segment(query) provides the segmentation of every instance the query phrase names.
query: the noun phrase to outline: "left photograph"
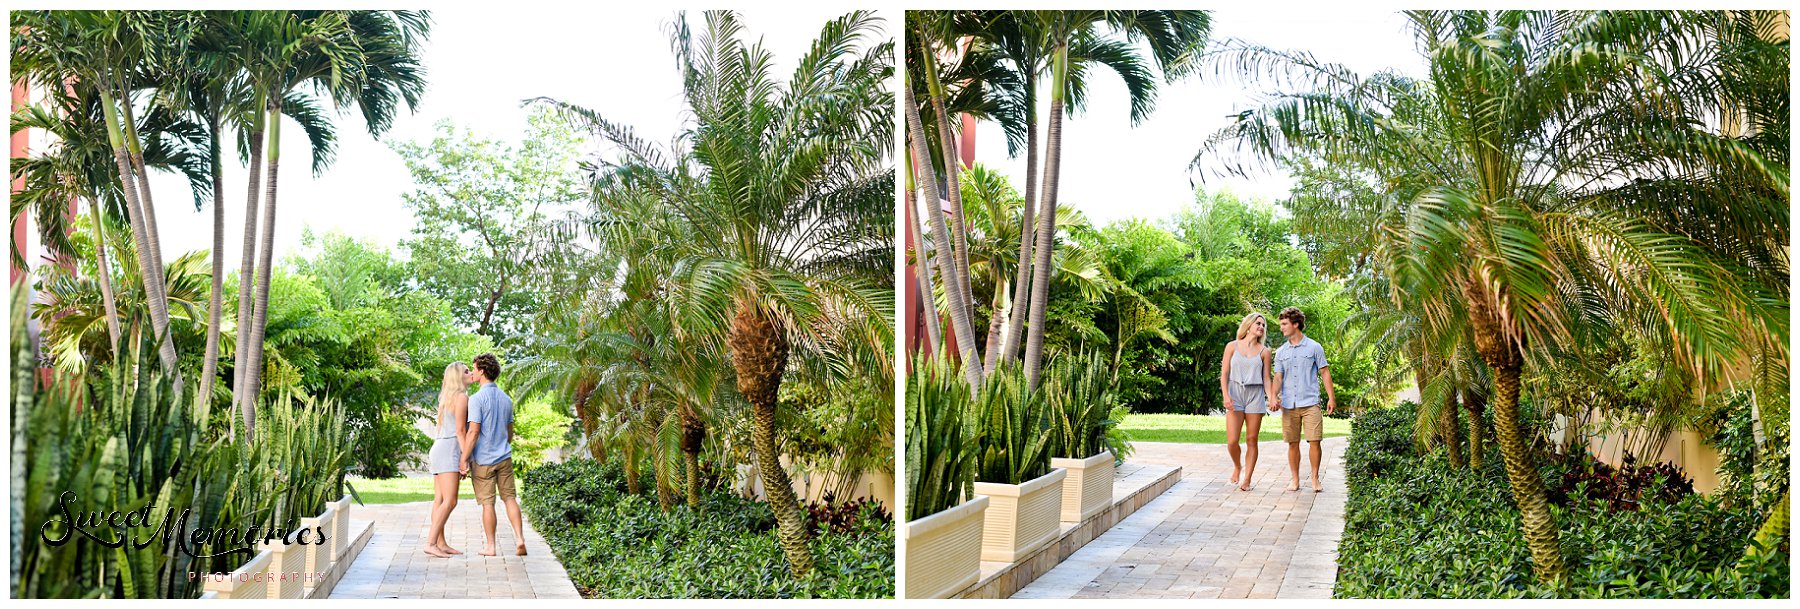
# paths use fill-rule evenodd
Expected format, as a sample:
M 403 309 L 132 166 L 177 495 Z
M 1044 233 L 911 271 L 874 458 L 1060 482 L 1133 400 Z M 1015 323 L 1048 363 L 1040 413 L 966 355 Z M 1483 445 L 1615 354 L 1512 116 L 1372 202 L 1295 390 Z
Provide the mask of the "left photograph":
M 891 598 L 895 597 L 894 244 L 894 16 L 872 11 L 773 9 L 738 12 L 607 9 L 605 19 L 546 19 L 543 12 L 454 10 L 183 11 L 17 10 L 10 11 L 11 598 Z

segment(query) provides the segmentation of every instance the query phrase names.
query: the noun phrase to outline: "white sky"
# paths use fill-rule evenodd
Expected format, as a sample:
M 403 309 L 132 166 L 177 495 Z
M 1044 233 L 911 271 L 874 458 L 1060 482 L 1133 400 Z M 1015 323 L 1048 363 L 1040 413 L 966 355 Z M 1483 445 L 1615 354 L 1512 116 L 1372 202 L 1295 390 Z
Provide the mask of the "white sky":
M 1253 107 L 1254 93 L 1235 79 L 1220 79 L 1209 68 L 1172 85 L 1160 84 L 1154 112 L 1135 128 L 1131 125 L 1125 85 L 1108 70 L 1091 71 L 1085 112 L 1064 122 L 1059 203 L 1081 209 L 1097 227 L 1128 216 L 1155 219 L 1169 216 L 1193 199 L 1194 184 L 1229 190 L 1241 196 L 1284 199 L 1292 182 L 1285 174 L 1274 173 L 1249 179 L 1221 177 L 1209 171 L 1188 172 L 1188 166 L 1206 137 L 1229 122 L 1228 116 Z M 1424 68 L 1398 12 L 1343 3 L 1297 10 L 1292 7 L 1227 8 L 1213 11 L 1213 39 L 1238 38 L 1276 49 L 1309 51 L 1323 60 L 1341 63 L 1362 75 L 1389 68 L 1420 76 Z M 1006 173 L 1020 192 L 1024 192 L 1024 155 L 1008 159 L 1005 138 L 998 124 L 983 121 L 977 127 L 976 160 Z M 1047 117 L 1047 99 L 1039 115 Z
M 663 144 L 676 133 L 684 107 L 666 26 L 674 19 L 675 10 L 608 7 L 604 13 L 565 14 L 563 18 L 546 18 L 545 12 L 496 10 L 490 7 L 434 10 L 432 33 L 424 52 L 429 88 L 416 113 L 399 117 L 383 139 L 418 140 L 431 138 L 435 121 L 447 118 L 487 135 L 515 141 L 525 127 L 526 109 L 520 107 L 521 99 L 542 95 L 588 106 L 613 120 L 634 126 L 643 137 Z M 302 133 L 290 120 L 284 129 L 277 230 L 277 260 L 298 249 L 304 229 L 336 230 L 394 248 L 415 223 L 401 196 L 412 189 L 412 179 L 399 155 L 369 135 L 354 112 L 337 118 L 340 142 L 335 163 L 320 177 L 311 176 L 309 151 Z M 777 60 L 777 74 L 784 80 L 823 24 L 847 11 L 834 8 L 781 9 L 766 8 L 741 14 L 751 41 L 760 35 Z M 211 247 L 212 213 L 210 207 L 196 211 L 183 181 L 174 175 L 152 175 L 165 257 Z M 239 163 L 226 171 L 225 265 L 236 272 L 242 239 L 246 171 Z M 897 14 L 884 14 L 888 34 L 898 33 Z M 691 11 L 688 17 L 696 30 L 703 26 L 702 15 Z

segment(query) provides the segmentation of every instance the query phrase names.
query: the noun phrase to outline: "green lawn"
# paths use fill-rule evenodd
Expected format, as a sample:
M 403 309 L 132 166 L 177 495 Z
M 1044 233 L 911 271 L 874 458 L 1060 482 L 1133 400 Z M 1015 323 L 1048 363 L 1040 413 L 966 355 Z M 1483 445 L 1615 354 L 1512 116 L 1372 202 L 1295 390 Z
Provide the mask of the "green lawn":
M 1121 427 L 1132 441 L 1206 443 L 1224 444 L 1226 440 L 1225 419 L 1224 415 L 1140 414 L 1130 414 L 1123 420 Z M 1324 421 L 1324 433 L 1326 437 L 1349 436 L 1351 420 L 1326 417 Z M 1262 441 L 1279 441 L 1281 437 L 1280 418 L 1273 416 L 1264 417 L 1259 436 Z
M 350 475 L 347 479 L 348 484 L 354 487 L 362 502 L 366 504 L 387 504 L 429 501 L 434 497 L 433 478 L 424 476 L 406 477 L 379 480 L 367 479 Z M 459 497 L 465 499 L 473 499 L 472 489 L 466 482 L 460 485 Z

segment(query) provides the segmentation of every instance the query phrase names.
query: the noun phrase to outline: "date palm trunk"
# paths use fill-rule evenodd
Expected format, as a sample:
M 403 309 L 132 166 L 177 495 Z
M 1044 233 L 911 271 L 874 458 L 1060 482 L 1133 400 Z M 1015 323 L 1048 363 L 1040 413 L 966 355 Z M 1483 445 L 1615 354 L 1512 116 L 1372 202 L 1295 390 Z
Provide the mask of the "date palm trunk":
M 1062 31 L 1057 34 L 1052 59 L 1052 86 L 1046 140 L 1042 193 L 1044 200 L 1038 215 L 1037 242 L 1035 246 L 1028 333 L 1025 341 L 1024 368 L 1028 388 L 1035 390 L 1040 376 L 1051 268 L 1051 257 L 1054 240 L 1054 221 L 1057 202 L 1061 143 L 1068 61 L 1068 32 Z
M 959 349 L 973 349 L 976 343 L 968 306 L 963 293 L 956 285 L 953 255 L 945 255 L 951 241 L 939 200 L 935 178 L 929 175 L 916 177 L 924 192 L 923 201 L 932 221 L 933 240 L 937 247 L 936 261 L 940 277 L 946 281 L 945 291 L 949 301 L 949 314 Z M 929 167 L 930 156 L 915 95 L 910 84 L 906 89 L 906 111 L 911 145 L 915 159 L 925 160 L 924 164 L 915 161 L 913 170 L 916 174 L 923 167 Z M 979 354 L 961 356 L 965 377 L 972 386 L 979 385 L 984 377 Z
M 1495 433 L 1505 464 L 1506 474 L 1521 516 L 1521 528 L 1531 554 L 1533 571 L 1540 582 L 1553 585 L 1565 579 L 1567 572 L 1560 550 L 1557 530 L 1545 487 L 1531 454 L 1525 431 L 1521 424 L 1519 398 L 1523 355 L 1519 346 L 1504 335 L 1498 313 L 1492 309 L 1485 287 L 1473 280 L 1467 280 L 1463 287 L 1469 303 L 1476 349 L 1493 373 L 1492 401 L 1495 411 Z
M 782 328 L 765 312 L 759 310 L 750 302 L 739 302 L 727 338 L 737 379 L 737 387 L 752 408 L 752 441 L 767 500 L 777 520 L 779 542 L 794 577 L 803 577 L 813 569 L 804 516 L 790 479 L 780 461 L 776 435 L 776 417 L 778 392 L 789 354 L 789 345 Z
M 1485 428 L 1483 414 L 1486 406 L 1484 397 L 1478 392 L 1471 390 L 1463 390 L 1463 405 L 1468 421 L 1468 462 L 1471 469 L 1478 471 L 1484 468 L 1485 454 Z
M 603 462 L 605 458 L 605 451 L 602 443 L 593 440 L 599 429 L 599 424 L 596 416 L 588 410 L 592 395 L 596 388 L 595 384 L 590 381 L 583 381 L 576 387 L 574 399 L 574 410 L 582 428 L 586 446 L 591 458 L 598 462 Z
M 1445 444 L 1450 467 L 1454 469 L 1460 469 L 1464 467 L 1464 456 L 1459 413 L 1460 406 L 1458 402 L 1456 392 L 1447 392 L 1440 423 L 1442 437 Z
M 694 412 L 690 405 L 684 403 L 680 411 L 682 431 L 681 449 L 683 453 L 685 476 L 686 503 L 689 507 L 697 510 L 700 506 L 699 479 L 699 454 L 702 448 L 706 432 L 705 424 Z

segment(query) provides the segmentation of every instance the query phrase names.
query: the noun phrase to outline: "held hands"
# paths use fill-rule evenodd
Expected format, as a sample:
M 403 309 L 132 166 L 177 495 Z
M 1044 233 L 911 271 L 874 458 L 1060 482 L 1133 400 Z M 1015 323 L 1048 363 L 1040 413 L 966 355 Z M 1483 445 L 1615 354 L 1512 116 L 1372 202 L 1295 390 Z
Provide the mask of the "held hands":
M 1267 401 L 1268 403 L 1268 409 L 1272 412 L 1278 412 L 1280 409 L 1280 403 L 1278 398 L 1274 396 L 1269 396 Z

